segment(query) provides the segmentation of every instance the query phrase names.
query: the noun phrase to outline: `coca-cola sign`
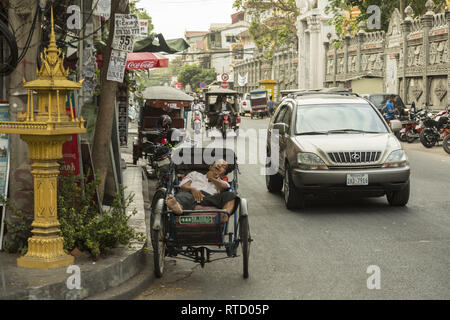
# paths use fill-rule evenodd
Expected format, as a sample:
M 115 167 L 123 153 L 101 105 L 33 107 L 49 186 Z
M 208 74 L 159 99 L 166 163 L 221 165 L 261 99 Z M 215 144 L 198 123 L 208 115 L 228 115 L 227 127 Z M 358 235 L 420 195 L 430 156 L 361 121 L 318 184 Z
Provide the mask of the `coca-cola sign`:
M 130 61 L 129 63 L 128 61 L 126 68 L 129 69 L 133 70 L 134 69 L 147 69 L 154 68 L 155 66 L 155 61 Z

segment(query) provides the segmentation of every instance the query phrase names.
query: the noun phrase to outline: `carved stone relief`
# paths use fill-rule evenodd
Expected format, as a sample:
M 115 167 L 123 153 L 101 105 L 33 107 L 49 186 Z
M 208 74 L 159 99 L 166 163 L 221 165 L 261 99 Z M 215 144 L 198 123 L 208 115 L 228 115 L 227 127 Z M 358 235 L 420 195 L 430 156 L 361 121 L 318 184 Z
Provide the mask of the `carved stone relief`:
M 382 53 L 380 53 L 376 55 L 376 61 L 375 59 L 374 69 L 377 70 L 382 70 L 383 68 L 383 61 L 384 59 Z
M 363 56 L 362 54 L 361 61 L 361 67 L 362 71 L 366 71 L 367 69 L 368 61 L 368 57 L 365 53 Z
M 431 43 L 430 48 L 430 63 L 431 65 L 435 64 L 446 63 L 447 59 L 447 48 L 448 41 L 441 41 L 439 42 L 435 42 Z
M 444 84 L 442 80 L 443 79 L 439 80 L 438 84 L 435 89 L 434 92 L 437 97 L 440 100 L 438 101 L 442 101 L 443 97 L 445 96 L 447 92 L 447 88 Z
M 334 59 L 328 59 L 327 66 L 327 74 L 333 74 L 334 72 Z

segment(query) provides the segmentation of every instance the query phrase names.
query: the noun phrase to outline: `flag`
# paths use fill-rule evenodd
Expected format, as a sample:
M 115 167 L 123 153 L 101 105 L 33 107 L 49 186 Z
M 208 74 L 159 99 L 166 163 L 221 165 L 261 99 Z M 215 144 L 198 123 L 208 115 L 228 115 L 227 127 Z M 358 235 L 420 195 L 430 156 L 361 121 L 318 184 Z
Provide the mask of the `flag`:
M 239 73 L 238 76 L 238 85 L 241 86 L 245 86 L 248 82 L 248 72 L 243 76 L 242 77 Z

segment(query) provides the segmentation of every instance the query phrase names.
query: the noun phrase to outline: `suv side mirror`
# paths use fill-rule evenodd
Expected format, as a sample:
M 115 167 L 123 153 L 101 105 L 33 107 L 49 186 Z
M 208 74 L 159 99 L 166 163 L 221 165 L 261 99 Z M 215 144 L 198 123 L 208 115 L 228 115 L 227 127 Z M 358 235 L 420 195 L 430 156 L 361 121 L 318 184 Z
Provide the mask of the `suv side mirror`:
M 396 120 L 394 119 L 390 121 L 390 126 L 393 132 L 399 132 L 402 128 L 402 124 L 400 120 Z

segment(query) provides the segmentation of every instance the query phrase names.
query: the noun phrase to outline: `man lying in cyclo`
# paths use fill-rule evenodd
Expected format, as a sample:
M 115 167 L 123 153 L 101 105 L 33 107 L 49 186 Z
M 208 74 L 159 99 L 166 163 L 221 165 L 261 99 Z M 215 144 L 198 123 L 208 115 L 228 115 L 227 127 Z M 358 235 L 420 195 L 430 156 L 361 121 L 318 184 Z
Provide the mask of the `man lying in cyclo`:
M 166 206 L 177 215 L 181 215 L 184 210 L 194 210 L 196 205 L 207 206 L 212 206 L 220 209 L 224 209 L 228 214 L 221 213 L 221 223 L 228 221 L 228 217 L 234 212 L 237 206 L 237 195 L 233 192 L 224 190 L 231 188 L 228 182 L 224 180 L 228 165 L 225 160 L 218 160 L 211 166 L 206 174 L 202 174 L 196 171 L 190 172 L 180 183 L 181 190 L 174 195 L 170 194 L 166 199 Z

